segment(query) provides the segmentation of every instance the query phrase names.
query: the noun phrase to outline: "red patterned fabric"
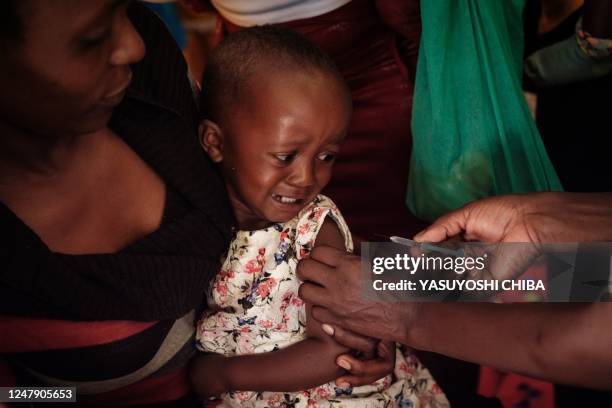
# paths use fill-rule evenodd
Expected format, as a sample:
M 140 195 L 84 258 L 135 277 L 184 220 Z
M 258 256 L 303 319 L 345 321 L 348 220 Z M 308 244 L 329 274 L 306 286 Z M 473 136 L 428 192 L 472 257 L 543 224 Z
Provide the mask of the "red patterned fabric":
M 554 408 L 554 389 L 551 383 L 515 374 L 501 372 L 492 368 L 482 366 L 480 372 L 480 380 L 478 392 L 481 395 L 487 397 L 495 397 L 499 399 L 504 407 Z

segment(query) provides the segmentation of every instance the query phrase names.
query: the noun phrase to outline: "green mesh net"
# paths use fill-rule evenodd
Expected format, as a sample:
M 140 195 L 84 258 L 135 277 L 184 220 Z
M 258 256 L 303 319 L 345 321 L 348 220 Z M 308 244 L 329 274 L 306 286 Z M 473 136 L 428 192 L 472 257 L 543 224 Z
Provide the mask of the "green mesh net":
M 525 100 L 521 85 L 523 58 L 523 39 L 522 12 L 525 0 L 429 0 L 421 2 L 422 34 L 416 78 L 412 124 L 413 144 L 407 199 L 408 206 L 418 217 L 430 221 L 445 213 L 473 200 L 498 194 L 554 190 L 559 192 L 562 187 L 546 152 Z

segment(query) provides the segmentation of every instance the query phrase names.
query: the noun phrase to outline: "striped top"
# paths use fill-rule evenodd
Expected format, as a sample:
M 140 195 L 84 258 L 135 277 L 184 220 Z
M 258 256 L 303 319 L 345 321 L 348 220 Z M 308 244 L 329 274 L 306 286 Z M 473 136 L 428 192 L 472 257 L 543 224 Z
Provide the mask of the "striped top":
M 147 56 L 133 67 L 134 78 L 125 99 L 114 111 L 110 127 L 155 170 L 166 183 L 167 194 L 163 220 L 159 229 L 117 253 L 105 255 L 65 255 L 50 251 L 37 235 L 4 205 L 0 206 L 0 385 L 73 385 L 77 387 L 77 400 L 87 405 L 147 405 L 184 398 L 190 392 L 185 367 L 195 349 L 193 339 L 195 317 L 202 309 L 202 297 L 211 278 L 218 270 L 220 257 L 229 244 L 233 219 L 222 182 L 198 144 L 196 132 L 198 116 L 182 54 L 160 21 L 136 1 L 130 8 L 130 16 L 147 45 Z

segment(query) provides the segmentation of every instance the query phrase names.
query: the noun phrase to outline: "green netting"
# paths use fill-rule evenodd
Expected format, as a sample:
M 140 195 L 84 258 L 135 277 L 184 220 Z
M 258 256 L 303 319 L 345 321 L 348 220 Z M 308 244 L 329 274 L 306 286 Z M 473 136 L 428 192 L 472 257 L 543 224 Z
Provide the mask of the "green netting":
M 412 125 L 413 144 L 407 200 L 408 207 L 422 219 L 431 220 L 470 201 L 488 196 L 514 192 L 561 190 L 561 185 L 547 155 L 525 100 L 521 86 L 523 47 L 522 12 L 525 0 L 429 0 L 421 2 L 422 34 L 416 79 Z

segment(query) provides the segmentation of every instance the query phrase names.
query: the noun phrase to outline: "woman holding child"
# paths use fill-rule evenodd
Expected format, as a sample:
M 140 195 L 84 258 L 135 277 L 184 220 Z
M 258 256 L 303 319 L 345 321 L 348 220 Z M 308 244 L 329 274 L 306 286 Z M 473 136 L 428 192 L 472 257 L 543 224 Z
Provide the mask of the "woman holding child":
M 187 364 L 195 353 L 193 342 L 194 324 L 201 311 L 203 296 L 220 266 L 218 257 L 228 249 L 234 219 L 222 180 L 202 151 L 197 138 L 198 114 L 182 56 L 157 19 L 136 2 L 109 0 L 76 1 L 13 0 L 0 2 L 0 230 L 2 238 L 0 277 L 0 376 L 3 386 L 22 385 L 77 386 L 79 403 L 113 405 L 197 404 L 188 379 Z M 390 368 L 374 366 L 374 378 L 384 377 Z
M 330 161 L 344 132 L 350 108 L 337 101 L 332 104 L 345 114 L 316 124 L 326 130 L 314 138 L 324 146 L 306 150 L 317 167 L 281 165 L 302 162 L 292 149 L 276 151 L 277 167 L 297 169 L 279 181 L 284 190 L 273 189 L 271 199 L 282 208 L 294 208 L 277 220 L 280 211 L 258 213 L 257 199 L 236 188 L 232 171 L 245 162 L 232 166 L 226 149 L 231 148 L 231 141 L 212 137 L 225 129 L 223 121 L 201 125 L 201 142 L 213 161 L 206 159 L 197 137 L 198 114 L 181 54 L 157 19 L 139 4 L 121 0 L 55 0 L 5 0 L 0 5 L 0 232 L 3 241 L 0 254 L 0 377 L 2 386 L 77 386 L 79 402 L 88 405 L 198 406 L 188 376 L 188 364 L 196 351 L 193 343 L 194 323 L 202 311 L 202 299 L 220 268 L 219 258 L 229 246 L 235 214 L 240 227 L 249 230 L 263 227 L 250 221 L 265 220 L 264 229 L 290 219 L 289 215 L 313 208 L 306 201 L 318 203 L 316 195 L 330 178 Z M 344 378 L 351 386 L 363 385 L 388 374 L 394 365 L 387 364 L 394 349 L 380 342 L 379 355 Z M 337 243 L 340 247 L 339 260 L 350 246 L 350 236 L 336 208 L 327 201 L 326 208 L 339 226 L 323 244 Z M 291 384 L 291 390 L 302 389 L 345 372 L 335 371 L 309 383 Z M 318 85 L 343 93 L 342 87 L 324 75 Z M 326 339 L 319 330 L 318 340 L 338 353 L 348 350 Z M 211 373 L 194 364 L 193 381 Z M 302 195 L 287 190 L 286 181 L 309 192 Z M 228 181 L 225 186 L 212 161 L 220 163 Z M 266 178 L 254 168 L 249 176 Z M 306 254 L 313 246 L 308 241 L 302 246 Z M 326 371 L 332 364 L 327 360 L 320 360 Z M 368 343 L 364 337 L 350 337 L 352 346 L 355 339 Z M 299 85 L 310 90 L 307 80 Z

